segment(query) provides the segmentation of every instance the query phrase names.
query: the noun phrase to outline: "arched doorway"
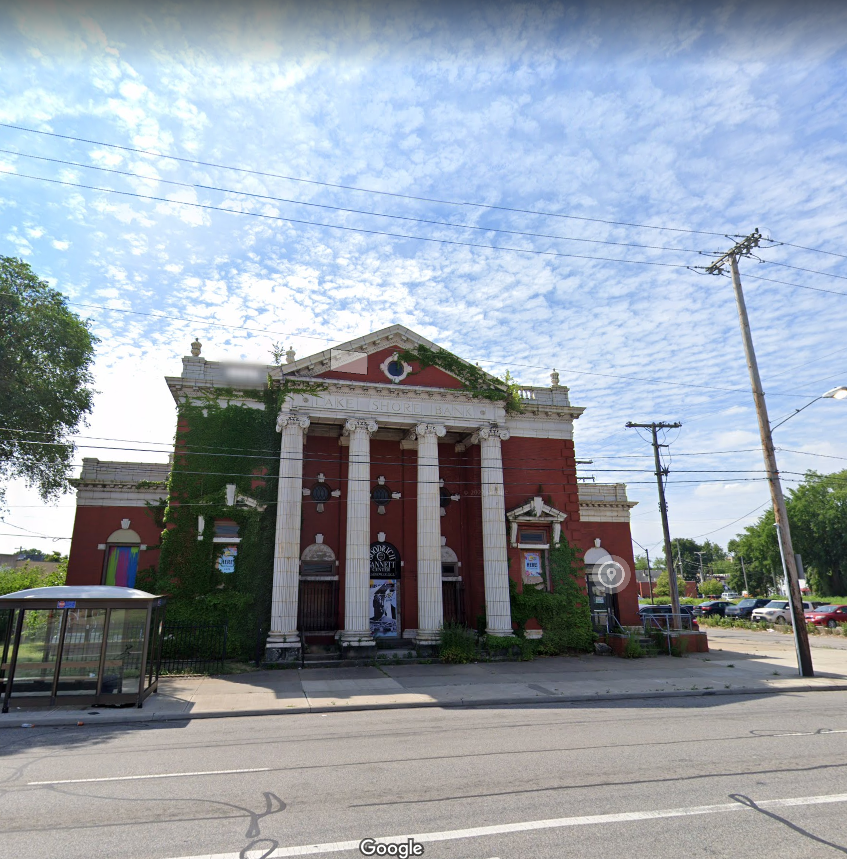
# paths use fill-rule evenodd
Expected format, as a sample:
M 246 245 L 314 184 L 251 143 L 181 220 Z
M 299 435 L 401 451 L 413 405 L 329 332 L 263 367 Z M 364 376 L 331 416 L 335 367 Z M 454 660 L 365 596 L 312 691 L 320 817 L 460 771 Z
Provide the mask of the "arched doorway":
M 339 584 L 336 563 L 336 557 L 332 549 L 324 543 L 322 535 L 316 535 L 316 542 L 306 548 L 301 556 L 298 608 L 298 627 L 301 633 L 314 635 L 333 634 L 339 629 L 338 614 Z
M 606 590 L 595 575 L 595 571 L 605 564 L 613 562 L 611 554 L 601 546 L 599 538 L 594 541 L 595 545 L 584 553 L 585 576 L 592 622 L 596 630 L 607 630 L 610 616 L 617 617 L 618 613 L 617 595 Z
M 442 544 L 441 549 L 442 582 L 443 623 L 465 623 L 465 613 L 463 581 L 460 572 L 460 565 L 456 553 L 448 546 Z

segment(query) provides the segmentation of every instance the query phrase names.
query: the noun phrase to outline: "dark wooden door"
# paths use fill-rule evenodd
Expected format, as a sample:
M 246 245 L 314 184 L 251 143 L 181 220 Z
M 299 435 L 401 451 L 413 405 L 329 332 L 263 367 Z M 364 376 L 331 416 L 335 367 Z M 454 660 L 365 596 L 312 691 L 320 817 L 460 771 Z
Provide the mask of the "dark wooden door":
M 443 608 L 443 620 L 444 624 L 453 623 L 465 624 L 464 596 L 463 583 L 460 581 L 443 581 L 442 586 Z
M 338 629 L 338 579 L 305 579 L 301 578 L 300 585 L 298 607 L 298 628 L 302 633 L 333 632 Z

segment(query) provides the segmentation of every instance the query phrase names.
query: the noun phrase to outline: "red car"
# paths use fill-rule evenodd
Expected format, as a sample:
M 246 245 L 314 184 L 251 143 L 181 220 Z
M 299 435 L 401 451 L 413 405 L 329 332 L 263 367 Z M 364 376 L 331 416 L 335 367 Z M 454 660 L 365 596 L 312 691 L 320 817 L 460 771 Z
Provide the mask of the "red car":
M 806 622 L 821 626 L 827 626 L 830 628 L 835 628 L 840 624 L 847 623 L 847 605 L 824 605 L 812 610 L 805 612 L 805 616 Z

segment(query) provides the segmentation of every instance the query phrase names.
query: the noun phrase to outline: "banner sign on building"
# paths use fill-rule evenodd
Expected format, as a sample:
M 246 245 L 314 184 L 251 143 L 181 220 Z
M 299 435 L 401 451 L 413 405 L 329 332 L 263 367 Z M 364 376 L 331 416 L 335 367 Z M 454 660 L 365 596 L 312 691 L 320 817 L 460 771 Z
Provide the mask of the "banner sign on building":
M 401 576 L 401 568 L 399 552 L 394 545 L 386 542 L 376 542 L 371 544 L 370 551 L 370 577 L 376 579 L 395 579 Z
M 220 551 L 217 558 L 216 567 L 221 573 L 230 574 L 235 572 L 235 561 L 238 551 L 238 545 L 232 546 L 224 546 Z
M 399 615 L 397 601 L 397 584 L 396 580 L 376 579 L 370 579 L 370 627 L 372 635 L 383 637 L 397 636 L 399 632 Z

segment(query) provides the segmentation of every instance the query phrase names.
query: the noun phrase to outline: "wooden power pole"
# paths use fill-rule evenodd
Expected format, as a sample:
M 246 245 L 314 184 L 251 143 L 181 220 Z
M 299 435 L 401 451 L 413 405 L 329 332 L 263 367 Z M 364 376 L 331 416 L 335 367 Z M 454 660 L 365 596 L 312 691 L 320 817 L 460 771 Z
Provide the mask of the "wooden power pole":
M 738 257 L 751 255 L 753 247 L 757 247 L 762 236 L 757 229 L 705 269 L 709 274 L 722 274 L 727 264 L 730 269 L 737 306 L 742 336 L 758 421 L 765 465 L 775 517 L 779 543 L 785 566 L 800 676 L 813 677 L 814 673 L 804 613 L 794 550 L 792 544 L 789 523 L 777 465 L 769 418 L 752 339 L 751 331 L 738 268 Z
M 672 626 L 675 630 L 680 628 L 680 605 L 677 579 L 673 561 L 672 548 L 667 513 L 667 505 L 664 492 L 664 479 L 668 473 L 668 469 L 662 467 L 659 454 L 658 429 L 680 428 L 681 423 L 657 423 L 643 424 L 627 422 L 626 427 L 650 429 L 652 433 L 652 440 L 659 497 L 659 504 L 662 520 L 665 549 L 666 565 L 669 576 L 669 585 L 672 609 Z

